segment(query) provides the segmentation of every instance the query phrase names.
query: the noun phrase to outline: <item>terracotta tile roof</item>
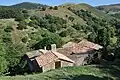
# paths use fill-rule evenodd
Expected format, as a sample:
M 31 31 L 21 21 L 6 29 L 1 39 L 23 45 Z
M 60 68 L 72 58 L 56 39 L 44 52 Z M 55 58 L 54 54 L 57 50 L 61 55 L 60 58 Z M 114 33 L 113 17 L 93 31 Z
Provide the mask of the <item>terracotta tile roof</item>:
M 64 54 L 65 56 L 69 56 L 72 52 L 73 51 L 68 48 L 59 48 L 58 47 L 57 52 Z
M 104 48 L 103 47 L 97 44 L 91 42 L 85 39 L 80 42 L 78 44 L 83 47 L 86 47 L 97 50 Z
M 98 50 L 102 48 L 103 47 L 99 45 L 88 41 L 86 40 L 82 40 L 82 41 L 78 43 L 70 42 L 66 43 L 68 44 L 63 45 L 63 48 L 61 48 L 57 49 L 57 51 L 67 56 L 68 56 L 73 53 L 80 53 L 80 54 L 88 52 L 94 50 Z
M 79 44 L 72 42 L 68 42 L 68 43 L 62 46 L 62 48 L 64 48 L 76 45 L 77 46 Z
M 57 56 L 55 56 L 50 50 L 49 52 L 42 54 L 42 55 L 35 58 L 37 62 L 39 65 L 40 66 L 42 67 L 43 66 L 52 62 L 53 62 L 53 61 L 58 59 Z
M 40 67 L 41 65 L 41 67 L 52 62 L 60 59 L 63 60 L 73 63 L 75 62 L 73 61 L 67 57 L 62 54 L 61 54 L 57 52 L 56 52 L 49 51 L 35 58 L 36 60 Z
M 73 47 L 61 48 L 57 49 L 57 51 L 67 56 L 71 55 L 73 53 L 78 54 L 82 54 L 90 51 L 94 49 L 91 49 L 87 47 L 75 46 L 71 46 Z
M 57 58 L 68 61 L 73 63 L 75 62 L 64 55 L 57 52 L 52 51 L 57 57 Z

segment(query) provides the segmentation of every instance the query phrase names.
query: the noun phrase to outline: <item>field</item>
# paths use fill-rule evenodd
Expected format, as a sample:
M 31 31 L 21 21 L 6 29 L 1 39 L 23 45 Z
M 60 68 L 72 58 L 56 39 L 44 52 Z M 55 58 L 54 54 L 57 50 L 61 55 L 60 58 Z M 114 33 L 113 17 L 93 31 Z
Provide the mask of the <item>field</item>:
M 116 66 L 103 66 L 89 65 L 87 66 L 73 67 L 59 68 L 61 69 L 52 70 L 47 72 L 36 74 L 24 76 L 18 76 L 8 77 L 10 76 L 5 77 L 1 77 L 0 80 L 119 80 L 120 78 L 119 73 L 120 75 L 120 68 Z

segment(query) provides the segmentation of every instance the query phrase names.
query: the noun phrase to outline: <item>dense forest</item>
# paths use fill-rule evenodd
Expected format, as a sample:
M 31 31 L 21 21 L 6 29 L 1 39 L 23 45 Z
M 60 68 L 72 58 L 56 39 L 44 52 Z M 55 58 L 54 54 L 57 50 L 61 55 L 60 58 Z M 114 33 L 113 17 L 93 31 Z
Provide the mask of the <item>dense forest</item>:
M 86 10 L 82 9 L 78 10 L 76 10 L 71 7 L 69 7 L 65 8 L 69 11 L 70 11 L 80 18 L 84 21 L 85 21 L 85 25 L 82 24 L 78 22 L 75 22 L 75 17 L 68 15 L 64 15 L 65 19 L 58 16 L 56 16 L 49 14 L 45 14 L 44 16 L 40 17 L 36 15 L 31 15 L 30 12 L 31 10 L 23 8 L 13 7 L 0 7 L 0 19 L 14 19 L 15 22 L 17 22 L 17 24 L 9 25 L 10 24 L 5 25 L 1 23 L 0 26 L 0 71 L 0 75 L 9 75 L 24 74 L 27 69 L 26 69 L 24 61 L 22 64 L 21 60 L 22 56 L 27 52 L 33 50 L 44 48 L 44 46 L 47 46 L 47 49 L 50 49 L 50 45 L 52 44 L 56 44 L 58 48 L 59 47 L 60 47 L 67 42 L 72 41 L 78 42 L 82 40 L 83 39 L 88 39 L 88 40 L 101 45 L 104 47 L 103 52 L 103 57 L 105 60 L 110 53 L 114 53 L 115 57 L 119 59 L 120 58 L 119 47 L 120 49 L 119 43 L 120 45 L 120 38 L 119 33 L 120 35 L 120 30 L 118 27 L 119 23 L 120 25 L 120 20 L 115 18 L 117 15 L 117 14 L 110 20 L 109 20 L 105 18 L 100 18 L 93 15 L 93 12 Z M 56 11 L 59 10 L 60 7 L 58 6 L 54 6 L 56 7 L 48 7 L 36 8 L 36 10 L 43 11 L 45 11 L 47 9 L 52 10 L 52 9 Z M 19 35 L 24 35 L 19 38 L 17 38 L 17 36 L 13 37 L 21 40 L 12 40 L 14 39 L 10 36 L 14 35 L 11 33 L 16 32 L 16 34 L 18 30 L 19 31 Z M 72 23 L 73 24 L 68 24 L 68 23 Z

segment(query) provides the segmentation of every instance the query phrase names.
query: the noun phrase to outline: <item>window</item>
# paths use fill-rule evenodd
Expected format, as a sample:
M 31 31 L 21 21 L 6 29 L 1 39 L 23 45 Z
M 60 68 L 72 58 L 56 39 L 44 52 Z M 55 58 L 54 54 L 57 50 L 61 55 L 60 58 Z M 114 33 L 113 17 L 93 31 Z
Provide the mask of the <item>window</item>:
M 55 61 L 55 69 L 62 67 L 61 66 L 61 61 L 57 61 L 56 63 Z

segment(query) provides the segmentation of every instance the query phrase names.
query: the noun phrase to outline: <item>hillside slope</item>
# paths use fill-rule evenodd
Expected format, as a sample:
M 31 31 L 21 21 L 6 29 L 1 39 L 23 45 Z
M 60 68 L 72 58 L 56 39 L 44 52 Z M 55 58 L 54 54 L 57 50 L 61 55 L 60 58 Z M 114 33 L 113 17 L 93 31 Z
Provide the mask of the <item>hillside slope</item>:
M 16 5 L 12 5 L 9 7 L 19 8 L 32 9 L 37 9 L 39 7 L 47 7 L 47 5 L 40 4 L 36 3 L 26 2 L 22 2 L 24 3 L 14 4 Z
M 20 3 L 13 5 L 8 6 L 0 5 L 0 7 L 7 7 L 5 8 L 9 7 L 8 8 L 12 7 L 13 8 L 17 8 L 30 9 L 36 9 L 42 7 L 49 7 L 46 5 L 41 4 L 37 3 L 27 2 L 23 2 L 21 3 Z
M 70 16 L 74 17 L 75 21 L 73 22 L 78 23 L 81 23 L 83 26 L 85 24 L 85 20 L 84 22 L 83 19 L 80 18 L 72 12 L 65 8 L 59 7 L 59 9 L 57 10 L 51 10 L 47 9 L 46 11 L 38 11 L 40 10 L 36 11 L 32 10 L 28 13 L 31 13 L 29 14 L 33 16 L 34 15 L 38 15 L 36 16 L 42 17 L 46 15 L 47 14 L 48 14 L 58 17 L 62 18 L 68 21 L 69 21 L 67 17 L 66 16 L 67 14 L 68 18 Z M 71 23 L 72 23 L 72 22 L 68 22 Z
M 108 5 L 98 6 L 97 9 L 107 12 L 119 12 L 120 10 L 120 4 L 110 4 L 112 5 Z
M 90 5 L 83 3 L 79 4 L 73 4 L 61 5 L 68 8 L 69 7 L 70 7 L 75 10 L 79 10 L 84 9 L 82 10 L 90 11 L 93 15 L 94 16 L 99 17 L 97 18 L 104 17 L 105 17 L 105 14 L 100 11 L 96 9 Z
M 2 80 L 118 80 L 120 79 L 118 71 L 119 73 L 120 69 L 118 67 L 114 66 L 100 66 L 102 67 L 98 66 L 92 65 L 91 66 L 87 66 L 75 67 L 68 67 L 59 69 L 53 70 L 43 73 L 31 75 L 24 76 L 20 76 L 6 77 L 0 77 Z
M 77 10 L 75 11 L 80 10 L 84 10 L 89 12 L 93 15 L 92 16 L 99 18 L 113 19 L 112 18 L 112 17 L 107 15 L 93 7 L 87 4 L 84 3 L 80 4 L 65 4 L 58 6 L 58 10 L 50 9 L 49 10 L 49 6 L 45 11 L 37 10 L 30 10 L 29 14 L 30 12 L 30 15 L 36 15 L 42 17 L 46 15 L 47 14 L 48 14 L 62 18 L 68 20 L 68 18 L 66 16 L 70 17 L 69 16 L 75 17 L 73 18 L 75 19 L 74 22 L 69 22 L 70 24 L 73 23 L 71 24 L 76 23 L 80 23 L 82 25 L 86 25 L 86 21 L 82 20 L 84 19 L 80 17 L 74 13 L 70 10 L 68 9 L 69 7 L 73 10 Z
M 81 30 L 75 30 L 77 29 L 72 26 L 78 24 L 79 24 L 78 26 L 80 27 L 85 26 L 84 28 L 88 26 L 91 26 L 94 21 L 93 20 L 95 19 L 97 18 L 101 20 L 103 18 L 108 19 L 106 20 L 111 20 L 112 18 L 112 17 L 107 15 L 103 13 L 91 6 L 87 4 L 65 4 L 58 6 L 58 10 L 51 9 L 50 10 L 48 6 L 47 9 L 44 11 L 39 10 L 41 9 L 34 9 L 28 10 L 28 14 L 31 16 L 36 16 L 41 18 L 44 17 L 44 16 L 49 14 L 53 16 L 58 17 L 62 19 L 67 21 L 65 25 L 66 25 L 68 27 L 66 28 L 61 28 L 54 33 L 54 34 L 58 34 L 58 35 L 62 32 L 67 31 L 69 30 L 70 32 L 66 34 L 66 37 L 62 37 L 62 39 L 66 42 L 67 42 L 71 40 L 77 39 L 80 40 L 87 37 L 91 32 L 91 30 L 89 31 L 90 30 L 84 31 L 83 29 Z M 12 37 L 13 43 L 21 43 L 21 39 L 24 37 L 28 36 L 29 39 L 32 34 L 33 36 L 33 31 L 38 37 L 37 33 L 38 35 L 38 33 L 42 35 L 39 31 L 42 31 L 41 26 L 37 25 L 41 28 L 35 29 L 32 25 L 31 28 L 28 24 L 27 29 L 23 30 L 16 30 L 14 27 L 14 31 L 12 33 Z M 80 15 L 83 17 L 81 17 L 74 12 L 74 11 L 78 12 L 76 11 L 82 11 L 80 10 L 84 10 L 82 14 Z M 32 20 L 29 19 L 24 20 L 27 21 L 28 23 Z M 72 17 L 74 20 L 72 21 L 68 18 Z M 56 27 L 61 26 L 57 24 Z M 70 7 L 72 10 L 67 9 Z M 52 25 L 50 22 L 49 24 L 53 26 L 55 25 Z M 38 40 L 35 41 L 38 42 Z M 24 4 L 26 4 L 25 2 Z M 93 19 L 92 21 L 92 17 Z M 35 23 L 34 25 L 36 25 Z M 62 27 L 63 26 L 64 26 L 63 24 Z M 46 32 L 48 32 L 47 30 Z
M 117 20 L 114 18 L 102 12 L 87 4 L 64 4 L 59 6 L 36 9 L 29 9 L 9 8 L 0 8 L 1 19 L 0 20 L 0 29 L 1 35 L 0 33 L 1 41 L 5 44 L 4 49 L 8 52 L 2 52 L 7 53 L 7 57 L 5 53 L 2 57 L 5 58 L 1 61 L 6 61 L 6 63 L 2 62 L 3 63 L 1 66 L 4 75 L 4 72 L 9 73 L 9 71 L 11 75 L 15 75 L 20 73 L 18 72 L 28 72 L 19 67 L 26 68 L 24 67 L 27 65 L 20 64 L 20 67 L 15 66 L 18 65 L 21 58 L 26 52 L 37 49 L 41 49 L 45 47 L 45 45 L 47 49 L 50 49 L 50 45 L 52 44 L 56 44 L 57 49 L 58 48 L 62 46 L 64 44 L 71 41 L 78 42 L 79 42 L 83 39 L 87 39 L 92 42 L 102 45 L 105 49 L 103 49 L 106 56 L 109 53 L 113 53 L 115 47 L 116 47 L 118 36 L 116 36 L 117 32 L 115 25 L 117 24 Z M 102 72 L 99 68 L 88 66 L 89 67 L 84 66 L 86 67 L 79 67 L 65 68 L 53 71 L 43 74 L 15 77 L 2 77 L 2 80 L 6 79 L 8 80 L 8 78 L 12 80 L 17 79 L 23 79 L 23 80 L 28 78 L 33 79 L 43 78 L 43 80 L 46 78 L 53 80 L 56 79 L 58 80 L 59 78 L 68 79 L 72 77 L 72 79 L 77 76 L 87 75 L 88 77 L 91 76 L 96 78 L 97 76 L 98 80 L 103 79 L 110 78 L 116 78 L 117 75 L 113 76 L 114 75 L 109 73 L 109 72 L 111 68 L 106 71 L 107 72 Z M 117 70 L 115 69 L 114 68 L 112 71 L 112 72 Z M 6 46 L 7 44 L 8 48 L 7 50 Z M 11 64 L 6 64 L 8 63 L 13 63 Z M 56 73 L 61 73 L 62 74 L 58 74 Z M 6 67 L 3 66 L 5 65 Z
M 120 19 L 120 4 L 113 4 L 109 5 L 97 6 L 96 8 L 100 10 L 105 13 L 117 18 Z

